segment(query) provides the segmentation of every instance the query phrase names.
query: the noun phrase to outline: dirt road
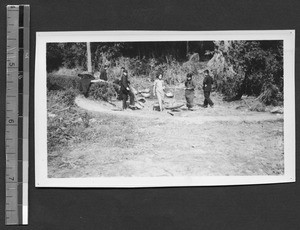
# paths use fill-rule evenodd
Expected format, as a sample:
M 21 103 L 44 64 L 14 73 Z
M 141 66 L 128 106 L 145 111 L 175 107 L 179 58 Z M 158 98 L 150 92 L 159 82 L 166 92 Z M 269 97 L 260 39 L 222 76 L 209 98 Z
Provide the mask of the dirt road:
M 63 153 L 59 159 L 61 167 L 57 167 L 57 162 L 50 163 L 48 170 L 50 177 L 87 177 L 110 176 L 198 176 L 250 175 L 276 175 L 284 173 L 283 130 L 283 116 L 266 113 L 252 112 L 245 109 L 235 109 L 242 102 L 232 103 L 217 103 L 214 109 L 207 109 L 199 108 L 192 112 L 183 110 L 172 116 L 166 112 L 159 112 L 151 110 L 153 101 L 148 101 L 144 110 L 138 111 L 112 111 L 114 107 L 109 104 L 89 100 L 82 97 L 76 97 L 76 104 L 85 110 L 92 111 L 96 114 L 96 121 L 94 125 L 100 125 L 104 115 L 111 118 L 110 127 L 116 127 L 117 132 L 124 132 L 120 135 L 103 138 L 93 142 L 83 143 Z M 124 131 L 123 128 L 130 125 L 130 127 Z
M 171 110 L 166 110 L 162 112 L 153 111 L 152 106 L 155 102 L 155 100 L 147 101 L 143 110 L 135 110 L 135 111 L 128 109 L 124 111 L 120 111 L 121 106 L 121 102 L 115 102 L 116 107 L 108 103 L 90 100 L 80 96 L 76 98 L 75 103 L 80 107 L 88 111 L 104 113 L 118 116 L 133 117 L 145 118 L 152 119 L 158 119 L 167 121 L 172 122 L 181 122 L 190 123 L 201 124 L 208 121 L 235 121 L 239 122 L 246 121 L 273 121 L 283 119 L 283 115 L 276 115 L 268 113 L 262 113 L 236 110 L 236 108 L 234 112 L 234 108 L 228 108 L 225 106 L 216 106 L 213 108 L 209 108 L 205 109 L 196 106 L 194 111 L 187 111 L 187 109 L 184 109 L 179 112 L 172 112 L 172 116 L 169 112 Z

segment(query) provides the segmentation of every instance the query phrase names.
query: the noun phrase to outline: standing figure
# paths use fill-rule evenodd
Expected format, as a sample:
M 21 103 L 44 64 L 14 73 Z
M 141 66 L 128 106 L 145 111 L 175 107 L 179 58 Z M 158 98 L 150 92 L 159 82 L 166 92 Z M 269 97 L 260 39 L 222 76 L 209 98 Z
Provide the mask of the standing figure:
M 121 78 L 121 83 L 120 81 L 121 86 L 120 90 L 122 95 L 123 105 L 122 103 L 122 108 L 123 110 L 127 109 L 127 104 L 128 96 L 130 96 L 130 106 L 134 106 L 134 99 L 130 91 L 130 82 L 128 80 L 128 71 L 124 69 L 123 74 Z
M 154 81 L 153 94 L 155 96 L 157 96 L 158 101 L 160 109 L 160 111 L 163 111 L 163 107 L 164 93 L 164 83 L 162 79 L 162 74 L 158 74 L 157 77 L 158 78 Z
M 207 108 L 208 104 L 209 104 L 212 108 L 214 104 L 210 98 L 210 94 L 212 89 L 213 79 L 209 74 L 209 72 L 210 71 L 206 70 L 204 72 L 205 77 L 203 81 L 203 87 L 205 100 L 204 98 L 204 108 Z
M 187 78 L 185 82 L 185 95 L 187 104 L 186 104 L 189 110 L 193 110 L 192 109 L 194 105 L 193 102 L 195 95 L 194 91 L 196 87 L 196 85 L 192 78 L 192 73 L 188 73 L 187 76 Z
M 79 85 L 79 89 L 85 97 L 88 97 L 90 85 L 91 85 L 91 80 L 94 80 L 95 78 L 91 73 L 87 72 L 83 72 L 83 73 L 77 75 L 80 77 Z
M 100 75 L 100 79 L 104 81 L 107 81 L 108 80 L 107 73 L 108 65 L 104 65 L 104 68 L 101 70 Z
M 117 98 L 118 100 L 122 100 L 121 84 L 121 80 L 123 75 L 123 71 L 126 69 L 123 67 L 121 67 L 120 74 L 121 75 L 117 77 L 119 78 L 116 78 L 113 82 L 115 85 L 115 89 L 117 93 Z

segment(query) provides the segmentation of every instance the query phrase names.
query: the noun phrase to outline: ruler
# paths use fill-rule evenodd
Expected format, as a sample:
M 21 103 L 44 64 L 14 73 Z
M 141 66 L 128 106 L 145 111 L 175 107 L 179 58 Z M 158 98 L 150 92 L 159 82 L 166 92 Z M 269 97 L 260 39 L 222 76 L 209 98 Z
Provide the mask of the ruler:
M 6 177 L 5 181 L 6 189 L 6 206 L 5 210 L 6 216 L 6 225 L 24 225 L 28 224 L 28 162 L 29 144 L 28 146 L 29 122 L 29 32 L 30 10 L 29 5 L 7 5 L 7 52 L 6 75 L 6 131 L 5 135 L 6 149 Z

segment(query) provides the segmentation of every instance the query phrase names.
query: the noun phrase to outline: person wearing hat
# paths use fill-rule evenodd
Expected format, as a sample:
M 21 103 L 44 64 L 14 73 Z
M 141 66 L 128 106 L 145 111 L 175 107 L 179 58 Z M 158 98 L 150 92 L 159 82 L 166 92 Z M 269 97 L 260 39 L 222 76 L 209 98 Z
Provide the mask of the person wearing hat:
M 208 104 L 212 107 L 214 106 L 214 104 L 210 98 L 210 94 L 212 89 L 213 79 L 210 75 L 209 72 L 209 70 L 205 70 L 204 73 L 205 77 L 204 78 L 203 83 L 204 99 L 205 97 L 203 107 L 206 108 L 207 108 Z
M 192 78 L 192 73 L 188 73 L 187 76 L 187 78 L 185 82 L 185 92 L 186 104 L 189 110 L 193 110 L 192 109 L 194 105 L 193 101 L 195 96 L 194 89 L 195 91 L 196 85 L 193 79 Z
M 130 90 L 130 83 L 128 79 L 128 72 L 125 68 L 123 71 L 123 76 L 122 74 L 120 85 L 121 85 L 120 89 L 122 96 L 122 102 L 123 100 L 122 106 L 122 110 L 128 109 L 127 108 L 127 104 L 128 96 L 130 96 L 130 106 L 134 106 L 134 99 Z
M 104 65 L 104 68 L 101 70 L 100 75 L 100 79 L 104 81 L 107 81 L 108 80 L 107 73 L 108 65 Z

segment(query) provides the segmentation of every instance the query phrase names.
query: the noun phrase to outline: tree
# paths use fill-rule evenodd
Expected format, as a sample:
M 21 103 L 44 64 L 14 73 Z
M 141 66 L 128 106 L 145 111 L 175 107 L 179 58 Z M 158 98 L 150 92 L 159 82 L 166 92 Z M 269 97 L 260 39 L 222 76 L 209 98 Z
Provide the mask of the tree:
M 51 72 L 59 69 L 59 67 L 63 65 L 63 57 L 61 48 L 57 45 L 60 43 L 47 43 L 46 64 L 47 72 Z
M 283 92 L 283 50 L 282 41 L 215 41 L 215 55 L 220 52 L 225 60 L 225 66 L 223 70 L 218 73 L 216 77 L 220 84 L 218 89 L 227 95 L 227 100 L 237 100 L 241 98 L 243 94 L 259 96 L 262 101 L 267 104 L 274 104 L 276 101 L 281 100 L 281 96 Z M 228 71 L 231 67 L 234 74 Z
M 91 73 L 92 71 L 92 66 L 91 53 L 91 49 L 90 42 L 88 42 L 86 43 L 87 49 L 87 71 Z

